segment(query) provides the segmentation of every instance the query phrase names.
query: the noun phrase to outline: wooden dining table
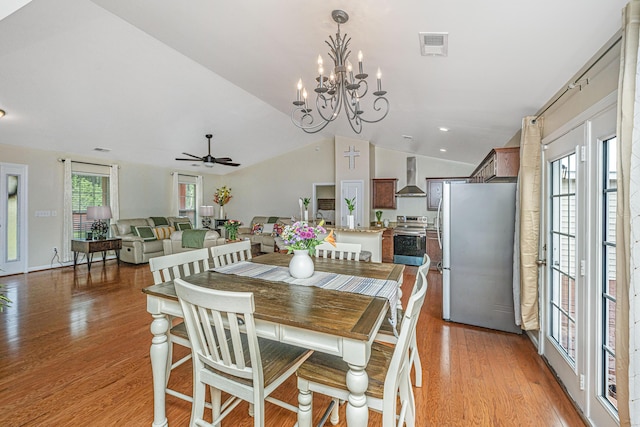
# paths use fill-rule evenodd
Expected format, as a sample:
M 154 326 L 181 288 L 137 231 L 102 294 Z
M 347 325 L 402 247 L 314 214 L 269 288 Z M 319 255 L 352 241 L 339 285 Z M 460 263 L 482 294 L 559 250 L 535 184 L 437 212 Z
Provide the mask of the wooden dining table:
M 347 405 L 347 422 L 349 426 L 365 427 L 368 422 L 368 409 L 365 394 L 368 384 L 366 369 L 371 350 L 371 345 L 381 324 L 386 319 L 389 308 L 388 300 L 383 298 L 299 285 L 215 272 L 210 270 L 183 278 L 188 282 L 211 289 L 254 293 L 256 328 L 259 336 L 341 357 L 349 366 L 347 381 L 350 393 Z M 153 427 L 168 426 L 165 410 L 165 388 L 169 349 L 168 332 L 170 324 L 168 316 L 183 317 L 173 282 L 165 282 L 142 289 L 147 297 L 147 310 L 153 317 L 150 329 L 153 335 L 150 351 L 154 390 L 154 416 Z M 403 265 L 361 262 L 315 258 L 315 271 L 321 271 L 369 278 L 395 281 L 401 286 L 404 269 Z M 292 258 L 286 254 L 270 253 L 253 258 L 251 262 L 286 267 Z

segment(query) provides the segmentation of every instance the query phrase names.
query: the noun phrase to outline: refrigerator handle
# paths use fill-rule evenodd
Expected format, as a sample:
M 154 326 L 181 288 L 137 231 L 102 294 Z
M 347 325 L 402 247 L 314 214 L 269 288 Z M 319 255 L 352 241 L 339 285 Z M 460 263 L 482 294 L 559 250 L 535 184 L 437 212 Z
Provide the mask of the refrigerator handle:
M 436 220 L 436 228 L 438 240 L 438 243 L 441 250 L 442 248 L 442 241 L 440 225 L 440 221 L 442 205 L 442 197 L 439 201 Z

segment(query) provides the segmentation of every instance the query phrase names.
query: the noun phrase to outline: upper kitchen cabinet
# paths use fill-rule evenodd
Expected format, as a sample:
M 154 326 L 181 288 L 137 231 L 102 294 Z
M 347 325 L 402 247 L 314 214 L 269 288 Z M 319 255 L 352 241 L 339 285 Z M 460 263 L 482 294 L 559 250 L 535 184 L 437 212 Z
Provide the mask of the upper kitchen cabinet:
M 474 171 L 471 175 L 471 179 L 475 182 L 508 181 L 515 181 L 518 175 L 520 159 L 519 158 L 520 147 L 507 147 L 505 148 L 496 148 L 491 151 Z
M 372 209 L 396 209 L 396 186 L 397 178 L 384 178 L 382 179 L 373 179 L 372 188 L 372 196 L 373 200 L 372 205 Z

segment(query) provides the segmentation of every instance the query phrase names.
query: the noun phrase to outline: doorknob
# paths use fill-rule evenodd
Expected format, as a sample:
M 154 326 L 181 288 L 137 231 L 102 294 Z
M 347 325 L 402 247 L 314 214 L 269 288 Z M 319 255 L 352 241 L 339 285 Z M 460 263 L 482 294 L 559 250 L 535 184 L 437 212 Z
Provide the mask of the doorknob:
M 546 259 L 538 259 L 536 262 L 537 265 L 540 266 L 546 266 Z

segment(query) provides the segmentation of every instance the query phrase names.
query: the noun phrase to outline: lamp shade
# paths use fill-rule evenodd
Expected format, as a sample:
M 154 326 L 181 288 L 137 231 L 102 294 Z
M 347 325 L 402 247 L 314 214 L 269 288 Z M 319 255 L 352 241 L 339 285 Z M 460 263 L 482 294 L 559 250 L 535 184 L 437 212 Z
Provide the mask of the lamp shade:
M 109 206 L 91 206 L 87 208 L 87 220 L 99 220 L 110 219 L 112 218 L 112 214 L 111 210 Z
M 214 215 L 214 206 L 201 206 L 200 209 L 200 215 L 204 217 L 213 217 Z

